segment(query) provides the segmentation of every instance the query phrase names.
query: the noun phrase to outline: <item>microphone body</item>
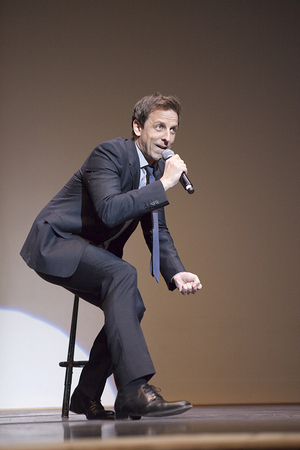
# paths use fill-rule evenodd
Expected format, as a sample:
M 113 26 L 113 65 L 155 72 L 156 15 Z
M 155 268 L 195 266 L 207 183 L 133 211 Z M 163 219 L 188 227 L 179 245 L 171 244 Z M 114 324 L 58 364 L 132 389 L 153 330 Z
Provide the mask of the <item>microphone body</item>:
M 194 189 L 192 184 L 187 175 L 185 172 L 182 172 L 180 179 L 180 182 L 184 188 L 189 194 L 193 194 L 194 193 Z M 174 155 L 174 152 L 172 150 L 168 149 L 162 153 L 162 157 L 165 161 L 170 158 Z

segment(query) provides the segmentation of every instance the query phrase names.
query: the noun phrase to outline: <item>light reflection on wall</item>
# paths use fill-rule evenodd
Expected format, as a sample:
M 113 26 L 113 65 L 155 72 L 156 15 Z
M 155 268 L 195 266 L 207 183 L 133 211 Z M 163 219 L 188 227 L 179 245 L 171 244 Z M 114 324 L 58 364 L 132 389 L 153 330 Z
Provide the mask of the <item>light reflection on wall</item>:
M 65 369 L 59 367 L 58 362 L 66 359 L 68 347 L 68 336 L 60 330 L 51 325 L 31 316 L 19 311 L 8 309 L 0 309 L 0 409 L 44 408 L 49 407 L 61 407 L 64 385 Z M 106 386 L 102 399 L 103 405 L 110 406 L 114 404 L 116 392 L 113 382 L 109 381 Z M 75 358 L 79 360 L 85 360 L 89 357 L 81 348 L 76 345 L 75 350 Z M 72 389 L 76 388 L 81 369 L 74 368 Z

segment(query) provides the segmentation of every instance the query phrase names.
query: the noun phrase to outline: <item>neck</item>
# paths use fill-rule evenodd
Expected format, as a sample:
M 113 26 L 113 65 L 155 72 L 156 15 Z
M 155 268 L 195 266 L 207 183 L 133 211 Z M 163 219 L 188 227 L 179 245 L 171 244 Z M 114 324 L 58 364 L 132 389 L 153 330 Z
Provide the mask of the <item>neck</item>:
M 155 162 L 155 160 L 154 160 L 147 155 L 143 150 L 139 144 L 139 138 L 136 136 L 134 136 L 134 141 L 137 146 L 142 153 L 145 158 L 147 161 L 149 165 L 153 165 Z

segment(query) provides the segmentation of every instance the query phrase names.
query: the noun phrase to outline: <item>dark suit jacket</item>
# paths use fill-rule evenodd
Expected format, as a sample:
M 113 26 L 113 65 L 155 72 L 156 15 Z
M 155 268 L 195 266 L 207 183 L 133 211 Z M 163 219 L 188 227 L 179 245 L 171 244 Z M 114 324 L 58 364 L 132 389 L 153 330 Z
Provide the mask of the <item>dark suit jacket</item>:
M 130 224 L 121 235 L 110 243 L 108 250 L 118 256 L 122 258 L 124 244 L 140 222 L 148 247 L 152 249 L 151 220 L 151 210 L 159 209 L 160 261 L 162 274 L 170 289 L 175 289 L 175 285 L 169 281 L 177 273 L 185 270 L 179 258 L 166 224 L 163 206 L 168 205 L 168 200 L 161 181 L 157 181 L 139 189 L 140 168 L 138 156 L 133 139 L 118 138 L 103 143 L 94 149 L 83 165 L 56 196 L 50 201 L 37 217 L 33 225 L 21 251 L 21 255 L 27 264 L 34 270 L 50 275 L 65 277 L 71 276 L 76 269 L 86 245 L 90 243 L 101 246 L 104 242 L 116 235 L 122 228 L 126 221 L 131 220 Z M 163 174 L 164 162 L 160 160 L 154 177 L 158 180 Z

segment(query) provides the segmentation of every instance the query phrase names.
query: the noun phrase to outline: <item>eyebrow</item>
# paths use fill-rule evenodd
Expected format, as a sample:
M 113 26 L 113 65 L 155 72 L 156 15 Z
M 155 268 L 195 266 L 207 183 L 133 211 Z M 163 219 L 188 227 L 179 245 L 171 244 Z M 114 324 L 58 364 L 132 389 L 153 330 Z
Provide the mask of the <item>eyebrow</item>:
M 166 122 L 165 122 L 162 120 L 158 119 L 158 120 L 154 122 L 154 125 L 161 124 L 166 126 Z M 170 127 L 171 128 L 178 128 L 178 124 L 179 126 L 178 121 L 176 124 Z

